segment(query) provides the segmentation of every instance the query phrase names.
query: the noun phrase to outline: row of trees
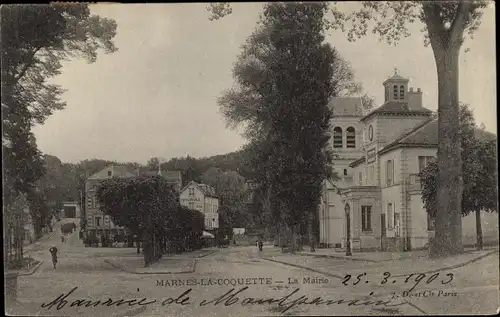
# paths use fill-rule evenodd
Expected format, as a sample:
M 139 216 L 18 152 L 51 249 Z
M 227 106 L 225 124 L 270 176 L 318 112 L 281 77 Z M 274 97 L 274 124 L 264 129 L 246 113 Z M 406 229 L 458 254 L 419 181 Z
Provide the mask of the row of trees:
M 46 213 L 45 198 L 42 191 L 36 189 L 37 183 L 45 173 L 45 165 L 32 131 L 34 125 L 43 123 L 53 112 L 65 108 L 65 102 L 61 101 L 62 87 L 49 83 L 49 79 L 60 74 L 62 66 L 61 62 L 73 58 L 85 58 L 89 62 L 95 62 L 99 49 L 109 53 L 116 51 L 113 41 L 117 26 L 115 21 L 90 14 L 90 10 L 86 4 L 52 4 L 38 5 L 14 4 L 1 6 L 0 35 L 2 49 L 1 66 L 2 124 L 3 182 L 3 199 L 5 219 L 13 220 L 3 224 L 4 236 L 8 236 L 8 240 L 22 240 L 24 236 L 24 225 L 11 221 L 23 221 L 22 214 L 27 202 L 31 205 L 32 215 L 39 229 L 43 224 L 44 216 L 39 213 Z M 15 246 L 17 256 L 22 257 L 22 242 L 20 243 L 4 243 L 4 255 L 11 253 L 9 249 Z
M 204 225 L 204 216 L 199 212 L 182 207 L 179 203 L 175 189 L 162 177 L 155 177 L 119 178 L 111 178 L 100 183 L 96 193 L 98 201 L 103 211 L 110 216 L 115 224 L 126 227 L 130 233 L 137 237 L 137 245 L 139 249 L 139 240 L 142 240 L 143 246 L 144 263 L 146 267 L 160 258 L 164 252 L 181 252 L 197 249 L 202 246 L 202 236 Z
M 401 38 L 410 36 L 408 25 L 417 21 L 423 25 L 426 46 L 430 44 L 434 54 L 438 79 L 438 132 L 439 136 L 438 155 L 438 167 L 436 229 L 431 256 L 447 256 L 462 252 L 461 234 L 462 196 L 463 190 L 461 140 L 457 133 L 459 129 L 459 56 L 467 34 L 472 35 L 479 27 L 483 10 L 487 5 L 487 1 L 408 1 L 400 2 L 378 1 L 363 1 L 344 10 L 342 4 L 332 3 L 296 4 L 282 3 L 264 4 L 261 25 L 274 27 L 261 29 L 262 45 L 255 46 L 245 63 L 254 67 L 244 67 L 237 71 L 241 76 L 235 76 L 240 86 L 246 88 L 239 93 L 243 98 L 228 98 L 238 103 L 223 102 L 227 109 L 240 109 L 240 111 L 227 111 L 226 116 L 232 121 L 249 123 L 252 133 L 253 146 L 267 155 L 266 148 L 280 150 L 269 135 L 285 140 L 287 135 L 275 130 L 277 123 L 272 119 L 280 116 L 297 121 L 303 118 L 320 98 L 320 90 L 329 97 L 328 91 L 333 92 L 331 66 L 322 69 L 330 76 L 317 72 L 314 76 L 307 76 L 303 67 L 307 65 L 311 70 L 318 71 L 310 62 L 326 62 L 310 55 L 313 42 L 320 43 L 323 39 L 320 34 L 327 30 L 343 31 L 351 42 L 366 35 L 369 30 L 390 44 L 397 44 Z M 211 20 L 218 19 L 233 12 L 230 3 L 210 3 Z M 310 192 L 295 192 L 302 202 L 317 198 Z M 292 131 L 309 130 L 306 120 L 294 126 Z M 272 192 L 276 190 L 269 185 L 269 177 L 265 177 L 260 182 Z M 298 161 L 277 163 L 293 169 Z M 292 38 L 299 44 L 301 49 L 295 49 L 287 42 Z M 316 95 L 307 89 L 314 80 L 317 88 Z M 284 148 L 292 152 L 302 153 L 288 143 Z M 293 104 L 302 100 L 302 110 L 295 109 Z M 292 54 L 298 59 L 307 56 L 311 60 L 304 60 L 297 64 Z M 271 203 L 280 205 L 273 209 L 279 210 L 283 204 L 274 199 Z M 279 193 L 291 191 L 287 184 Z M 273 175 L 277 168 L 267 166 Z M 319 141 L 315 144 L 318 149 L 324 149 Z M 301 37 L 303 31 L 309 35 L 308 39 Z M 281 108 L 272 106 L 281 103 Z M 269 58 L 258 59 L 258 55 Z M 276 153 L 285 157 L 287 153 Z M 283 15 L 275 16 L 276 11 Z M 314 128 L 308 131 L 313 134 Z M 286 86 L 285 91 L 279 89 Z M 304 84 L 304 89 L 298 83 Z

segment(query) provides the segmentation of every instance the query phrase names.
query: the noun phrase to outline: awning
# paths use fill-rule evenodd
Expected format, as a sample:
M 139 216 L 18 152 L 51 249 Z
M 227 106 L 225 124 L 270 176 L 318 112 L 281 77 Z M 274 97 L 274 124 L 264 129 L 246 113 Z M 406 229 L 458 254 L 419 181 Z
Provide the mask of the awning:
M 214 235 L 208 232 L 204 231 L 203 230 L 203 235 L 202 233 L 203 238 L 207 238 L 212 239 L 214 238 Z

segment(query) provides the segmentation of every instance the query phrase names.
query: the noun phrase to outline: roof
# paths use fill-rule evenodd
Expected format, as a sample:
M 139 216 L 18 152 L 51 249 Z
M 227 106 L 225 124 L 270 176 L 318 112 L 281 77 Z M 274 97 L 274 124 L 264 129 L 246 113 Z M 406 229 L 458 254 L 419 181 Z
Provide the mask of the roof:
M 419 124 L 413 128 L 409 131 L 403 134 L 395 140 L 382 148 L 382 149 L 378 151 L 377 155 L 382 154 L 394 149 L 402 147 L 438 147 L 438 122 L 437 118 L 432 118 Z M 366 161 L 364 156 L 352 162 L 349 166 L 354 167 Z
M 213 187 L 206 184 L 201 183 L 197 183 L 193 181 L 190 181 L 185 187 L 181 189 L 181 193 L 185 191 L 188 187 L 194 184 L 205 196 L 214 198 L 218 198 L 216 195 L 215 190 Z
M 405 146 L 406 147 L 438 147 L 438 122 L 437 117 L 429 120 L 425 121 L 406 133 L 405 133 L 400 137 L 387 145 L 377 153 L 381 154 L 385 153 L 393 149 Z
M 87 179 L 92 180 L 96 180 L 105 179 L 109 178 L 108 172 L 111 171 L 113 177 L 132 177 L 136 176 L 136 175 L 132 173 L 124 166 L 115 165 L 112 165 L 108 166 L 102 170 L 92 175 Z
M 396 73 L 391 77 L 390 77 L 383 82 L 383 84 L 385 84 L 390 81 L 404 81 L 408 82 L 410 80 L 401 76 Z
M 328 105 L 332 110 L 334 116 L 356 116 L 363 117 L 363 106 L 361 97 L 335 97 L 330 100 Z
M 165 177 L 166 178 L 168 182 L 181 182 L 182 180 L 182 176 L 180 171 L 175 171 L 161 170 L 161 176 Z M 137 169 L 136 168 L 135 172 L 137 176 L 144 176 L 153 177 L 158 175 L 158 170 L 156 170 L 142 167 Z
M 424 115 L 429 116 L 433 114 L 433 111 L 423 107 L 418 109 L 414 109 L 410 110 L 408 106 L 408 102 L 393 101 L 389 101 L 374 110 L 361 119 L 362 122 L 376 114 L 383 115 Z

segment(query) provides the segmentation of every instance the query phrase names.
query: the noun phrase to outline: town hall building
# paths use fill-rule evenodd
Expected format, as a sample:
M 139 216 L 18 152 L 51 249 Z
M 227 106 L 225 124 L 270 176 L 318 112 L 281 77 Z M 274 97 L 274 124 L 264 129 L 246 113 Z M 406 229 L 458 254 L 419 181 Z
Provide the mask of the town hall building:
M 340 177 L 338 181 L 325 181 L 322 200 L 319 210 L 320 234 L 320 245 L 331 248 L 345 248 L 347 231 L 350 230 L 351 246 L 354 251 L 365 250 L 402 251 L 425 248 L 434 232 L 432 219 L 428 219 L 421 196 L 421 185 L 418 175 L 437 154 L 438 142 L 437 118 L 434 112 L 424 107 L 422 101 L 422 90 L 408 87 L 409 80 L 396 73 L 383 83 L 385 95 L 384 104 L 367 114 L 363 113 L 361 98 L 354 97 L 334 98 L 330 104 L 333 110 L 331 145 L 336 156 L 333 162 L 335 170 Z M 498 240 L 498 213 L 491 214 L 482 212 L 483 233 L 485 242 L 489 239 Z M 463 232 L 464 244 L 475 242 L 475 216 L 471 215 L 463 218 Z

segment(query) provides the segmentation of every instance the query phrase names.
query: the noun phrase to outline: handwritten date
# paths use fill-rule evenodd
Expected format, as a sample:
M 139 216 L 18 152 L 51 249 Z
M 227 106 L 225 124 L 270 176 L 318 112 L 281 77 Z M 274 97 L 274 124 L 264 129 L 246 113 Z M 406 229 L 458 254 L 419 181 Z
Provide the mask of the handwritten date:
M 426 285 L 432 283 L 440 277 L 440 273 L 435 273 L 431 275 L 426 274 L 422 273 L 414 273 L 406 275 L 402 275 L 392 276 L 390 272 L 384 272 L 379 282 L 381 286 L 382 285 L 389 283 L 393 284 L 404 281 L 403 284 L 414 284 L 408 291 L 410 292 L 414 290 L 421 282 L 425 282 Z M 346 275 L 341 283 L 347 286 L 354 285 L 361 283 L 367 284 L 371 282 L 367 278 L 367 273 L 362 273 L 354 277 L 351 275 Z M 443 285 L 449 284 L 454 278 L 454 273 L 447 273 L 446 275 L 441 277 L 438 281 Z

